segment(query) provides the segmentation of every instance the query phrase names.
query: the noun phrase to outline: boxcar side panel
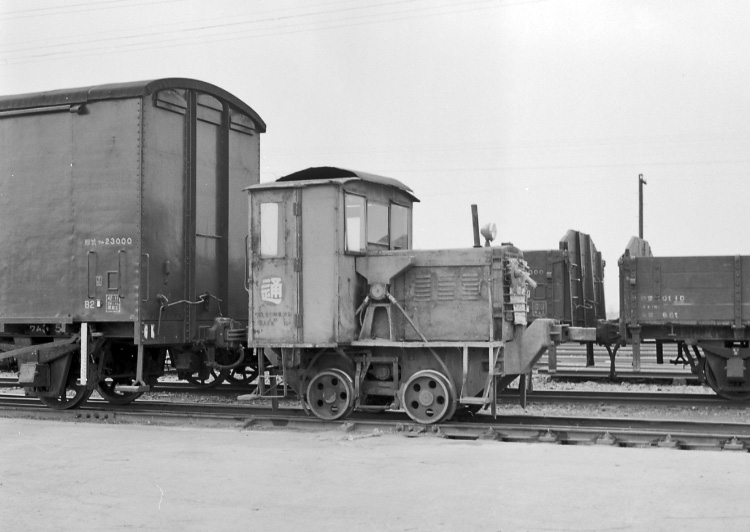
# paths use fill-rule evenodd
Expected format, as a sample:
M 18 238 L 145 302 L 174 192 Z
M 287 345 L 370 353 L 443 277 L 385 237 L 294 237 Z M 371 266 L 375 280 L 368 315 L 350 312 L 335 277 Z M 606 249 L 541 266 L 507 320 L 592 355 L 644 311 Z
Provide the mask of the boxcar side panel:
M 143 197 L 143 261 L 142 320 L 158 320 L 160 305 L 156 297 L 163 295 L 171 302 L 185 299 L 185 226 L 184 213 L 186 193 L 186 144 L 185 139 L 186 109 L 175 106 L 167 108 L 158 106 L 149 100 L 144 100 Z M 162 332 L 182 330 L 169 327 L 170 323 L 178 323 L 185 319 L 186 305 L 174 305 L 161 310 L 161 320 L 165 327 L 160 328 Z
M 140 284 L 140 139 L 141 99 L 133 99 L 100 101 L 87 104 L 85 113 L 73 116 L 73 163 L 71 206 L 74 220 L 74 264 L 75 298 L 68 302 L 77 320 L 86 321 L 133 321 L 137 319 Z
M 68 111 L 8 116 L 0 118 L 0 237 L 3 258 L 0 262 L 0 320 L 61 321 L 70 320 L 70 305 L 75 292 L 71 274 L 75 251 L 74 214 L 72 207 L 72 126 L 74 115 Z

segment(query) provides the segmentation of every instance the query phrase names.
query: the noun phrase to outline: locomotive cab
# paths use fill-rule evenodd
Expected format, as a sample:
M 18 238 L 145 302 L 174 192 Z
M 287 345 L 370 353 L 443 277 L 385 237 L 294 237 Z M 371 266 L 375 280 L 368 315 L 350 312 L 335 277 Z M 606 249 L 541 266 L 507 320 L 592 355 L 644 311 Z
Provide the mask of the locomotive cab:
M 395 180 L 365 173 L 325 167 L 305 170 L 285 177 L 273 183 L 256 185 L 248 188 L 250 199 L 249 285 L 251 318 L 248 335 L 251 346 L 272 345 L 303 345 L 307 347 L 332 347 L 342 343 L 350 343 L 356 339 L 355 310 L 366 294 L 367 286 L 356 270 L 357 259 L 374 250 L 409 250 L 412 243 L 412 206 L 416 199 L 409 188 Z

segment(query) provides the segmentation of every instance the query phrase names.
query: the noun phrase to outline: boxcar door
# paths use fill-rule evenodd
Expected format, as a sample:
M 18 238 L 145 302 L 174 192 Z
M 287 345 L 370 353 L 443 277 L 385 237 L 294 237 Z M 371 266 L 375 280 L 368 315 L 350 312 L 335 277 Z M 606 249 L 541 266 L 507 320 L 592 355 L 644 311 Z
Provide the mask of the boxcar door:
M 301 336 L 300 298 L 301 246 L 300 238 L 301 210 L 299 190 L 284 189 L 251 192 L 251 248 L 252 252 L 250 337 L 252 341 L 263 343 L 286 344 L 298 342 Z
M 214 316 L 226 313 L 227 287 L 226 288 L 228 241 L 228 179 L 226 161 L 226 146 L 223 108 L 221 102 L 208 95 L 201 94 L 197 96 L 196 113 L 195 207 L 194 213 L 195 223 L 195 259 L 194 266 L 195 298 L 207 293 L 212 296 L 205 306 L 196 306 L 197 320 L 212 320 Z M 220 308 L 220 301 L 225 302 L 224 306 Z

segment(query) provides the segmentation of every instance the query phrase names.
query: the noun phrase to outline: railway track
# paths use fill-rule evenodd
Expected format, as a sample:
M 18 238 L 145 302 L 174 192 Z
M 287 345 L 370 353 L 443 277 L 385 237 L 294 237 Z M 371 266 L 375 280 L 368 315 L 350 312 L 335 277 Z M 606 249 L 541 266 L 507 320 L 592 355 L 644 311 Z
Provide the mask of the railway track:
M 566 403 L 589 404 L 627 404 L 689 406 L 718 406 L 741 409 L 747 407 L 745 403 L 731 402 L 712 394 L 695 393 L 647 392 L 618 392 L 575 390 L 534 390 L 527 394 L 527 404 L 545 403 L 556 404 Z M 185 382 L 166 382 L 154 387 L 151 394 L 170 393 L 183 394 L 188 393 L 201 396 L 247 395 L 254 391 L 256 387 L 230 384 L 221 384 L 211 387 L 200 388 Z M 501 403 L 519 404 L 519 391 L 510 389 L 500 393 L 497 400 Z M 15 379 L 0 378 L 0 389 L 18 387 Z
M 353 439 L 380 433 L 401 433 L 407 436 L 431 436 L 465 440 L 487 440 L 574 445 L 606 445 L 624 447 L 654 447 L 696 450 L 730 450 L 747 452 L 750 447 L 750 424 L 744 423 L 603 417 L 599 416 L 499 415 L 495 418 L 481 414 L 460 421 L 431 426 L 415 424 L 403 413 L 390 411 L 379 413 L 356 412 L 345 421 L 323 421 L 296 407 L 276 409 L 269 406 L 205 403 L 179 403 L 145 400 L 123 407 L 117 407 L 100 400 L 91 400 L 79 410 L 57 411 L 44 407 L 38 400 L 17 395 L 0 394 L 0 417 L 13 417 L 60 421 L 192 426 L 219 428 L 305 430 L 310 431 L 341 430 Z

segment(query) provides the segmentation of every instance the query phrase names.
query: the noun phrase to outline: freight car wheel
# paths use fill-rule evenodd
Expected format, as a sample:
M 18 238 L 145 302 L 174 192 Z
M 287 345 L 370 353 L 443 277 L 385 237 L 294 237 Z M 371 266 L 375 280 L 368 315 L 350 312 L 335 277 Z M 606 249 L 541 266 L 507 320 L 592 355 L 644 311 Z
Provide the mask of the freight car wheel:
M 232 369 L 226 377 L 226 381 L 232 384 L 243 386 L 251 386 L 258 376 L 258 369 L 254 367 L 245 366 Z
M 229 373 L 229 370 L 218 370 L 213 368 L 211 369 L 206 368 L 204 371 L 185 376 L 184 379 L 194 387 L 203 389 L 215 387 L 226 379 Z
M 126 405 L 131 403 L 143 395 L 143 392 L 122 392 L 117 389 L 117 386 L 122 384 L 131 385 L 135 383 L 134 379 L 123 380 L 118 378 L 118 383 L 111 379 L 98 382 L 96 390 L 102 397 L 104 399 L 111 404 L 120 405 Z
M 404 386 L 402 394 L 402 405 L 407 414 L 415 421 L 422 424 L 431 424 L 450 419 L 456 410 L 456 396 L 448 379 L 437 371 L 433 370 L 423 370 L 415 373 L 410 377 Z
M 134 385 L 136 381 L 134 376 L 137 364 L 137 347 L 126 344 L 114 344 L 108 343 L 102 351 L 103 360 L 100 361 L 101 369 L 101 374 L 104 378 L 97 383 L 96 389 L 100 396 L 111 404 L 120 405 L 126 405 L 131 403 L 141 396 L 144 392 L 122 392 L 117 389 L 117 385 Z
M 79 385 L 73 382 L 66 385 L 59 396 L 55 397 L 39 397 L 41 402 L 52 409 L 61 410 L 73 409 L 83 404 L 89 397 L 94 390 L 89 389 L 84 385 Z
M 746 401 L 750 400 L 750 392 L 734 392 L 721 389 L 717 378 L 707 359 L 704 365 L 704 373 L 707 383 L 715 392 L 719 396 L 732 401 Z
M 352 378 L 342 370 L 334 368 L 321 371 L 312 378 L 307 389 L 307 400 L 311 411 L 320 419 L 329 420 L 341 419 L 350 414 L 354 406 L 354 390 Z

